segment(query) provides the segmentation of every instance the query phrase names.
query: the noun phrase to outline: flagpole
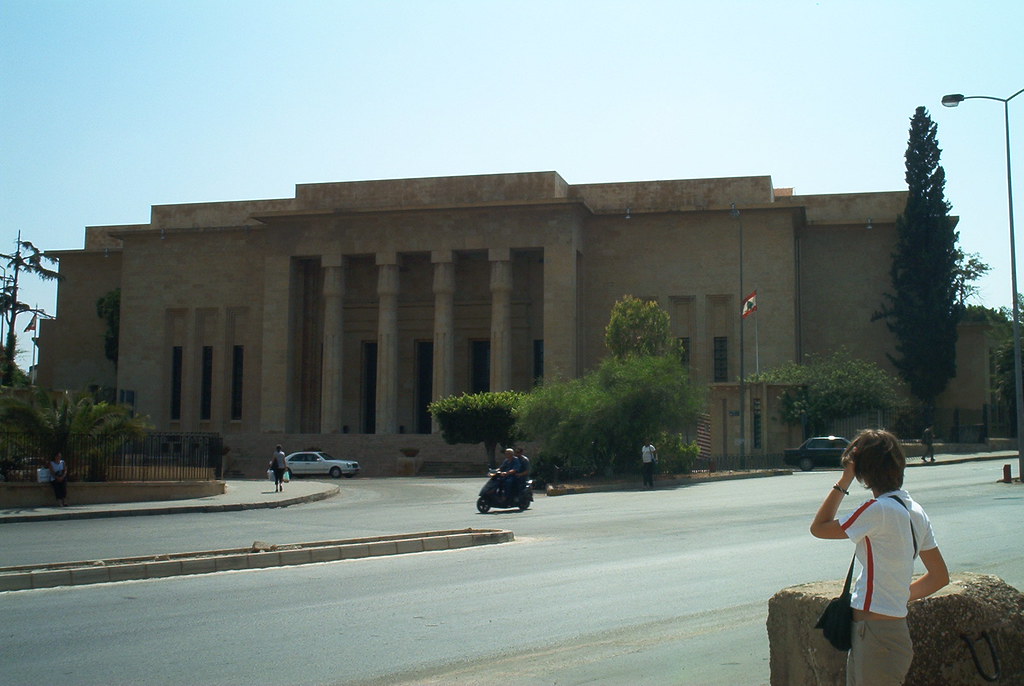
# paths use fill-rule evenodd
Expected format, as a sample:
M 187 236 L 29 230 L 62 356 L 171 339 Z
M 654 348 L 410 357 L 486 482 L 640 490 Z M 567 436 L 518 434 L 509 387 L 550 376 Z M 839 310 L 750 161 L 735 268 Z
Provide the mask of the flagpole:
M 755 373 L 759 375 L 759 348 L 758 325 L 758 319 L 755 311 Z
M 739 330 L 739 433 L 739 460 L 741 470 L 745 465 L 745 400 L 744 359 L 744 319 L 741 303 L 741 320 Z M 739 262 L 738 267 L 739 275 L 739 297 L 744 299 L 743 247 L 743 227 L 741 215 L 735 203 L 731 203 L 730 215 L 737 220 L 738 232 Z

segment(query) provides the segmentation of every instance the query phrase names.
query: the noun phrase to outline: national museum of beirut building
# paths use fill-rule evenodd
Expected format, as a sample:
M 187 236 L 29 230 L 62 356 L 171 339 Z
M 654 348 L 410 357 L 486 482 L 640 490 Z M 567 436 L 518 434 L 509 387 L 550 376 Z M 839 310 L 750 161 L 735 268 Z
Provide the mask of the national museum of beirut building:
M 61 261 L 56 319 L 40 322 L 37 383 L 62 389 L 112 388 L 160 431 L 220 432 L 236 469 L 258 475 L 278 442 L 288 450 L 316 448 L 362 462 L 364 475 L 412 473 L 423 461 L 486 460 L 482 447 L 445 445 L 426 410 L 429 401 L 453 394 L 531 388 L 540 379 L 577 377 L 606 356 L 604 333 L 613 304 L 625 295 L 655 300 L 670 314 L 672 331 L 684 344 L 692 380 L 707 389 L 713 454 L 735 453 L 742 427 L 747 451 L 775 453 L 801 440 L 800 429 L 779 423 L 776 389 L 747 384 L 741 413 L 738 378 L 816 353 L 824 355 L 842 347 L 893 372 L 886 355 L 895 345 L 884 323 L 870 321 L 888 289 L 897 215 L 904 209 L 905 191 L 800 196 L 774 187 L 769 176 L 570 185 L 555 172 L 528 173 L 297 185 L 294 198 L 154 206 L 147 224 L 87 227 L 84 249 L 49 252 Z M 938 404 L 978 408 L 989 400 L 987 344 L 983 327 L 961 326 L 957 375 Z M 97 316 L 97 300 L 121 288 L 118 365 L 104 355 L 105 322 Z M 742 319 L 741 304 L 756 290 L 756 313 Z M 412 464 L 399 452 L 418 453 Z

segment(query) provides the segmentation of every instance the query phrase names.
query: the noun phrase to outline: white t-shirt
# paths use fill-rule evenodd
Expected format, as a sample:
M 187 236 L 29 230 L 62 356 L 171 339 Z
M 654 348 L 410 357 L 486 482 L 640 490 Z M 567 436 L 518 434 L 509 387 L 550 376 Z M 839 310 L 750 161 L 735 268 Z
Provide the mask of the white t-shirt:
M 914 566 L 914 539 L 911 533 L 911 521 L 917 542 L 918 551 L 933 549 L 937 546 L 928 516 L 905 490 L 895 490 L 866 501 L 852 513 L 839 520 L 841 527 L 856 544 L 856 554 L 861 570 L 853 586 L 851 604 L 853 608 L 894 617 L 906 617 Z M 889 495 L 897 495 L 907 506 L 909 511 Z
M 642 446 L 642 460 L 646 463 L 655 461 L 656 450 L 654 446 L 650 444 Z

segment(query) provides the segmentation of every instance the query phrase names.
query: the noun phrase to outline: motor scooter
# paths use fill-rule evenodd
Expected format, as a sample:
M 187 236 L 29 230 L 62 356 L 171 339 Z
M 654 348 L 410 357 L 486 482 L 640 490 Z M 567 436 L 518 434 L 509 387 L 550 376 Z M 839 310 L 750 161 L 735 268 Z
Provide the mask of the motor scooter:
M 502 478 L 497 470 L 492 468 L 488 472 L 489 479 L 481 489 L 476 505 L 479 513 L 487 513 L 491 508 L 506 509 L 518 508 L 521 512 L 528 509 L 533 500 L 533 480 L 528 478 L 522 483 L 517 496 L 510 498 L 500 489 Z

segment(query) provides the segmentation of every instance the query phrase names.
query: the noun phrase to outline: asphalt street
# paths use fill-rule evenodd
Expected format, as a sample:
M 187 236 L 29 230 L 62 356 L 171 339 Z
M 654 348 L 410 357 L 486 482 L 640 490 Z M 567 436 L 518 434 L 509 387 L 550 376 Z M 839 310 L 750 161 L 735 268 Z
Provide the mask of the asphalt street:
M 818 471 L 773 478 L 700 484 L 664 490 L 599 493 L 538 499 L 531 511 L 479 515 L 472 505 L 482 479 L 346 480 L 335 498 L 288 508 L 0 525 L 4 555 L 35 562 L 244 546 L 256 539 L 285 542 L 464 527 L 510 528 L 516 542 L 479 548 L 270 569 L 0 594 L 4 618 L 4 683 L 123 684 L 491 684 L 511 680 L 525 684 L 763 684 L 768 682 L 767 600 L 780 588 L 815 580 L 837 578 L 844 570 L 850 549 L 841 542 L 816 541 L 806 532 L 810 519 L 836 474 Z M 951 570 L 994 574 L 1024 589 L 1024 551 L 1015 544 L 1024 494 L 1019 485 L 997 484 L 1001 463 L 979 462 L 908 470 L 907 489 L 927 507 Z M 57 659 L 40 660 L 40 636 L 63 648 Z M 845 506 L 860 502 L 855 492 Z

